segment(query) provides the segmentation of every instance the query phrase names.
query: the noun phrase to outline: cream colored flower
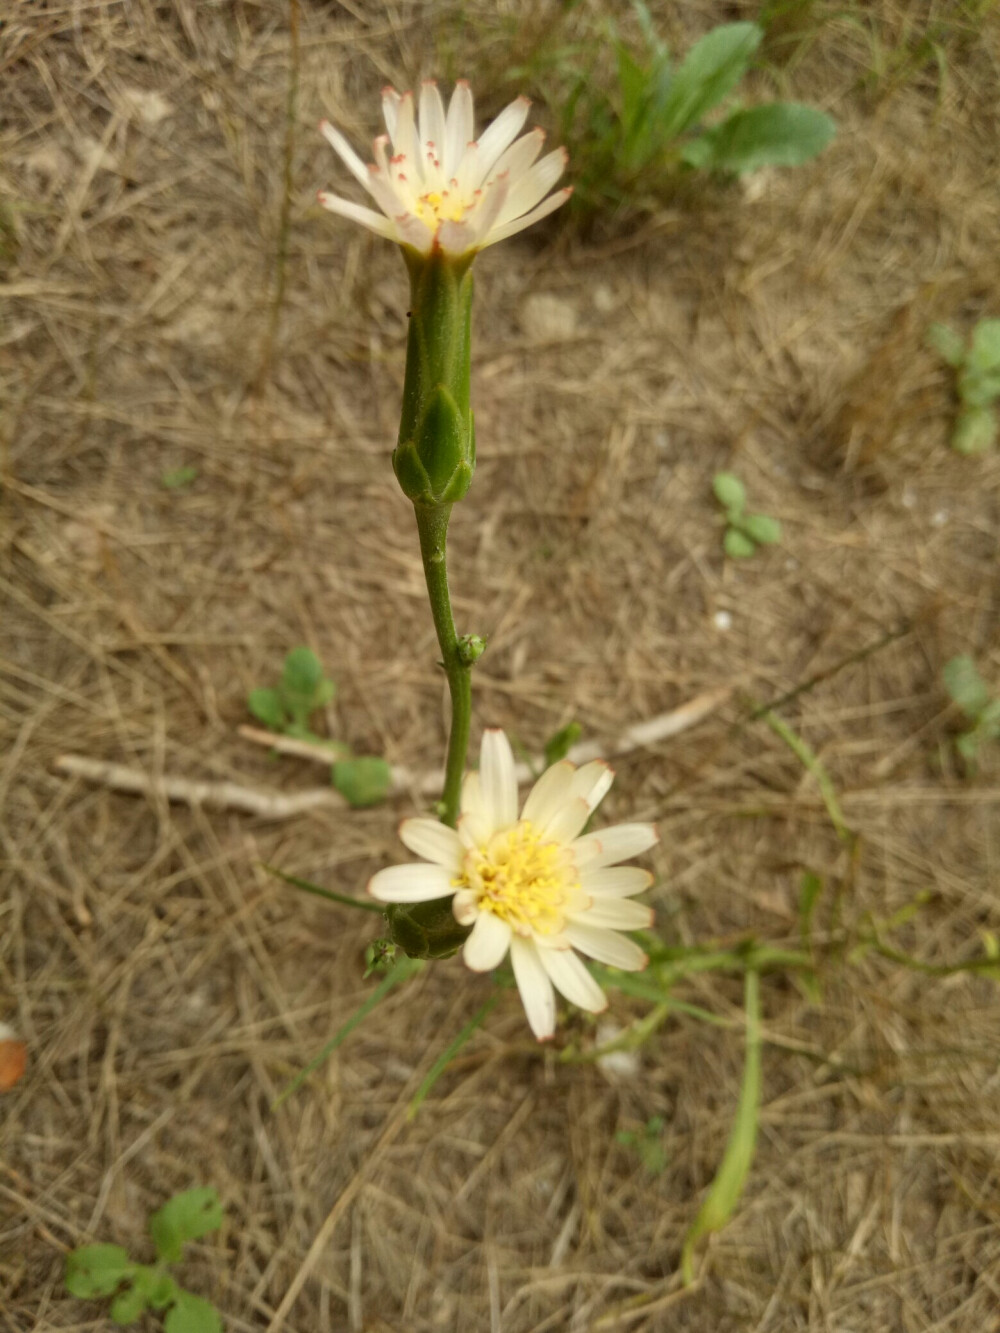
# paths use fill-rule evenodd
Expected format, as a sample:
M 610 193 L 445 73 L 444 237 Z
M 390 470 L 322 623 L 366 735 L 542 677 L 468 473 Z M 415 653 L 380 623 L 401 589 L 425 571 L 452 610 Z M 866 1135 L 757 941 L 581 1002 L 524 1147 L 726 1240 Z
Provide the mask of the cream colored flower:
M 581 836 L 585 824 L 612 784 L 613 772 L 600 760 L 577 767 L 565 760 L 554 764 L 537 780 L 518 816 L 518 789 L 511 746 L 502 730 L 488 730 L 483 737 L 479 771 L 465 775 L 457 832 L 430 818 L 408 819 L 400 827 L 401 842 L 424 861 L 390 867 L 375 874 L 367 891 L 380 902 L 410 904 L 452 896 L 455 919 L 473 927 L 463 947 L 464 960 L 473 971 L 491 971 L 510 953 L 514 974 L 531 1028 L 540 1041 L 552 1036 L 555 1028 L 555 989 L 575 1005 L 596 1013 L 608 1006 L 604 994 L 576 952 L 622 970 L 639 970 L 649 961 L 637 944 L 618 932 L 650 926 L 652 910 L 631 900 L 653 882 L 647 870 L 616 864 L 649 849 L 659 837 L 652 824 L 636 823 L 614 826 Z
M 517 233 L 555 210 L 570 196 L 570 189 L 549 193 L 565 170 L 567 155 L 562 147 L 537 160 L 546 135 L 538 128 L 517 139 L 531 104 L 524 96 L 511 103 L 475 140 L 472 92 L 464 79 L 457 83 L 447 112 L 434 80 L 422 83 L 418 118 L 411 93 L 399 94 L 391 87 L 383 90 L 383 111 L 388 133 L 374 140 L 374 163 L 366 166 L 335 127 L 324 121 L 319 128 L 382 213 L 322 191 L 318 198 L 325 208 L 358 222 L 375 233 L 427 255 L 435 246 L 454 256 L 477 251 Z

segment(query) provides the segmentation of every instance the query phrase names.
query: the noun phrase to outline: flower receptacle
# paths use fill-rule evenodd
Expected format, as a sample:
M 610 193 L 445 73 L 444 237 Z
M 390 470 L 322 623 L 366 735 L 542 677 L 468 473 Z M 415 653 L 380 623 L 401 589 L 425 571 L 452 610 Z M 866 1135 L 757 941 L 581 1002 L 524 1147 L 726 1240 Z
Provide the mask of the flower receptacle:
M 471 316 L 473 283 L 471 268 L 472 256 L 451 256 L 438 248 L 425 255 L 404 247 L 411 284 L 411 304 L 404 389 L 399 438 L 393 454 L 393 468 L 404 492 L 414 503 L 429 505 L 449 504 L 464 497 L 471 484 L 475 463 L 475 440 L 470 398 Z

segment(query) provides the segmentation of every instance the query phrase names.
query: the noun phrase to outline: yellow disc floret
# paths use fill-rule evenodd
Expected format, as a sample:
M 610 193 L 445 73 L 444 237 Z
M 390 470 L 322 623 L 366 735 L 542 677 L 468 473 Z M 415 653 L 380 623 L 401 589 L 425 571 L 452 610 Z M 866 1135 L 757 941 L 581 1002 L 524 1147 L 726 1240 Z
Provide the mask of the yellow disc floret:
M 578 887 L 572 865 L 567 863 L 563 847 L 555 842 L 545 841 L 531 821 L 522 820 L 509 829 L 494 835 L 486 845 L 468 851 L 457 886 L 476 893 L 478 908 L 504 920 L 519 934 L 556 935 L 564 928 L 567 911 Z

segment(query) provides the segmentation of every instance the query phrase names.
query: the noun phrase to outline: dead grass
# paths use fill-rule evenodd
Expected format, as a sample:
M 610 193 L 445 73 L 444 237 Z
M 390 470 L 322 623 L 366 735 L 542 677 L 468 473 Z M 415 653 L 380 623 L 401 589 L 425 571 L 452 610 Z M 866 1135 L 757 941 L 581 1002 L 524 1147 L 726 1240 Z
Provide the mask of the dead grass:
M 271 1114 L 273 1096 L 360 1003 L 369 919 L 301 899 L 262 872 L 262 859 L 352 893 L 397 850 L 394 808 L 270 825 L 119 796 L 53 775 L 52 758 L 68 749 L 145 768 L 296 790 L 316 773 L 241 743 L 245 696 L 297 641 L 314 644 L 341 690 L 330 728 L 357 748 L 422 768 L 443 752 L 442 694 L 410 515 L 387 466 L 402 378 L 406 290 L 398 257 L 310 204 L 338 169 L 310 124 L 327 113 L 356 135 L 372 131 L 377 86 L 430 71 L 446 30 L 473 44 L 483 12 L 416 5 L 301 4 L 294 186 L 281 317 L 268 350 L 281 220 L 290 32 L 284 6 L 53 2 L 12 11 L 1 31 L 0 185 L 17 244 L 0 250 L 0 400 L 3 404 L 0 711 L 0 1012 L 30 1043 L 29 1075 L 4 1099 L 0 1167 L 0 1329 L 105 1328 L 104 1311 L 63 1296 L 64 1251 L 91 1238 L 141 1246 L 146 1214 L 177 1188 L 213 1182 L 226 1198 L 227 1226 L 184 1270 L 236 1329 L 530 1332 L 595 1329 L 871 1333 L 1000 1329 L 998 1006 L 989 981 L 928 978 L 875 959 L 830 971 L 818 1008 L 780 977 L 765 982 L 765 1104 L 757 1163 L 740 1214 L 714 1243 L 703 1284 L 682 1295 L 674 1278 L 680 1238 L 724 1145 L 742 1059 L 736 1034 L 674 1021 L 644 1048 L 640 1076 L 618 1083 L 536 1051 L 513 996 L 504 998 L 410 1124 L 405 1109 L 426 1071 L 486 992 L 457 962 L 436 965 L 387 1002 L 302 1093 Z M 480 259 L 475 394 L 482 461 L 472 493 L 453 519 L 458 617 L 492 641 L 478 672 L 477 723 L 502 724 L 533 744 L 574 715 L 602 735 L 729 681 L 758 702 L 780 695 L 901 625 L 904 636 L 817 684 L 783 710 L 831 773 L 860 849 L 852 860 L 838 843 L 813 782 L 777 738 L 734 708 L 696 732 L 624 761 L 605 816 L 659 819 L 659 926 L 667 940 L 795 939 L 799 874 L 810 867 L 826 879 L 819 931 L 929 897 L 899 942 L 929 962 L 971 958 L 998 923 L 998 764 L 964 782 L 950 757 L 942 662 L 966 650 L 998 681 L 1000 463 L 947 452 L 948 381 L 921 343 L 928 320 L 997 312 L 997 25 L 955 46 L 945 88 L 920 73 L 872 91 L 862 30 L 846 15 L 821 23 L 785 69 L 792 88 L 834 110 L 842 131 L 814 168 L 766 178 L 762 191 L 662 213 L 650 235 L 584 243 L 542 235 Z M 742 474 L 755 506 L 783 520 L 785 545 L 741 567 L 723 565 L 709 479 L 724 464 Z M 664 1115 L 668 1167 L 652 1178 L 614 1135 Z M 704 977 L 685 996 L 738 1018 L 739 982 Z M 663 6 L 665 22 L 686 33 L 748 6 Z M 881 0 L 870 7 L 886 40 L 928 7 Z M 199 469 L 191 488 L 168 492 L 159 478 L 181 464 Z M 485 83 L 499 87 L 504 43 L 494 38 Z

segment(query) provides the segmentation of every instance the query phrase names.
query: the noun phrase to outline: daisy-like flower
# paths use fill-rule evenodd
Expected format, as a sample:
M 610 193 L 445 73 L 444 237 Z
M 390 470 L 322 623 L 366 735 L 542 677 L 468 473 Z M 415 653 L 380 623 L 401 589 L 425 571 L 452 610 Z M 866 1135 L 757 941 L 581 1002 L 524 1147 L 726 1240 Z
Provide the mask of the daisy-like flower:
M 463 946 L 464 961 L 472 970 L 484 972 L 499 966 L 509 950 L 515 979 L 533 1032 L 540 1041 L 551 1037 L 555 1029 L 555 990 L 576 1006 L 597 1013 L 607 1007 L 607 999 L 576 951 L 605 964 L 630 972 L 644 967 L 648 958 L 635 942 L 619 932 L 650 926 L 652 910 L 631 900 L 653 882 L 647 870 L 617 864 L 650 848 L 659 838 L 652 824 L 622 824 L 580 836 L 585 824 L 612 784 L 613 772 L 600 760 L 577 767 L 564 759 L 548 768 L 535 784 L 518 815 L 518 788 L 511 746 L 502 730 L 487 730 L 483 738 L 479 771 L 465 775 L 457 831 L 429 818 L 407 819 L 400 827 L 401 842 L 424 861 L 390 867 L 377 873 L 368 884 L 368 893 L 383 903 L 412 904 L 453 896 L 452 910 L 459 924 L 473 926 Z
M 427 255 L 436 247 L 453 256 L 472 253 L 515 234 L 557 209 L 571 194 L 570 188 L 549 194 L 564 171 L 568 157 L 562 147 L 536 161 L 544 143 L 545 132 L 538 128 L 517 139 L 531 104 L 521 96 L 504 110 L 476 140 L 472 93 L 466 80 L 458 81 L 447 111 L 434 80 L 422 83 L 417 117 L 412 94 L 383 90 L 383 112 L 388 133 L 374 140 L 374 163 L 366 166 L 337 128 L 324 121 L 319 128 L 351 172 L 372 197 L 382 213 L 322 191 L 318 199 L 325 208 L 362 224 L 377 234 Z

